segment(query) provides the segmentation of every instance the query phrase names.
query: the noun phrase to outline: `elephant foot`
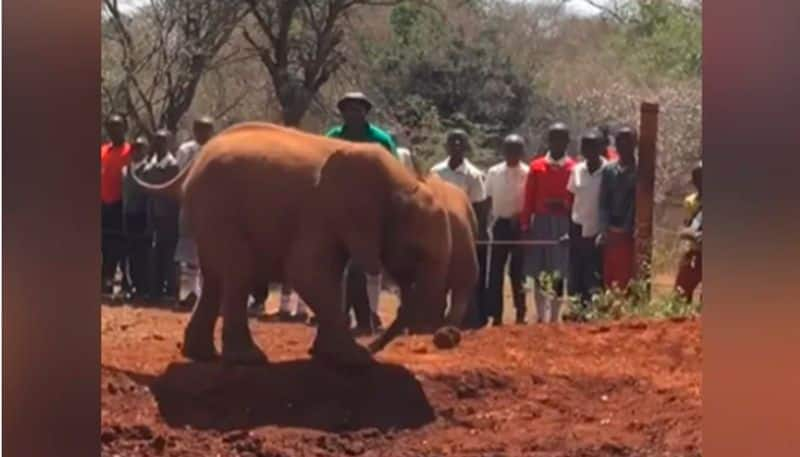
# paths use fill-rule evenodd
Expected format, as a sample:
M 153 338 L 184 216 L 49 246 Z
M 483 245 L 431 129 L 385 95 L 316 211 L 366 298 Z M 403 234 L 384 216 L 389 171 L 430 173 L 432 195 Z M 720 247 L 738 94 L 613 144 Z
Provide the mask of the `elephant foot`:
M 347 368 L 365 368 L 375 363 L 375 361 L 369 351 L 365 348 L 355 343 L 345 346 L 341 345 L 332 347 L 325 347 L 315 342 L 309 352 L 313 359 L 329 363 L 338 367 Z
M 211 348 L 187 345 L 184 345 L 181 352 L 184 357 L 195 362 L 206 362 L 213 361 L 219 358 L 219 356 L 212 344 Z
M 240 348 L 232 349 L 223 347 L 222 358 L 224 364 L 245 366 L 262 365 L 266 364 L 268 360 L 266 356 L 259 348 L 254 345 L 246 348 Z
M 181 349 L 181 354 L 188 359 L 197 362 L 206 362 L 216 360 L 219 356 L 214 345 L 212 340 L 195 336 L 187 329 L 184 336 L 184 342 Z
M 267 363 L 267 357 L 255 343 L 249 338 L 222 338 L 222 360 L 225 364 L 232 365 L 263 365 Z

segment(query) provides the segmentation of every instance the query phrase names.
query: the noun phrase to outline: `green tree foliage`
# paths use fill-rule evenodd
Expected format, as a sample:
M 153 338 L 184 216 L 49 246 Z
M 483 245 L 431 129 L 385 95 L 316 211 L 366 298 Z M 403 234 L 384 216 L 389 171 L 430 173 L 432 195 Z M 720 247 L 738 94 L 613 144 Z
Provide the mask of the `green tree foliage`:
M 648 71 L 669 77 L 681 78 L 700 77 L 702 68 L 702 10 L 700 2 L 690 2 L 674 0 L 638 0 L 627 5 L 620 16 L 624 22 L 621 35 L 616 43 L 622 53 L 628 55 L 632 63 L 637 64 Z
M 532 109 L 533 93 L 531 82 L 522 77 L 498 44 L 498 31 L 485 24 L 477 32 L 477 39 L 469 39 L 463 31 L 451 26 L 437 11 L 411 4 L 402 4 L 394 8 L 389 18 L 393 37 L 389 41 L 381 43 L 362 43 L 370 62 L 373 85 L 391 107 L 393 116 L 404 126 L 413 129 L 415 149 L 426 165 L 443 153 L 440 145 L 442 130 L 453 127 L 465 128 L 471 135 L 476 149 L 474 160 L 489 163 L 494 160 L 493 145 L 497 137 L 518 128 L 526 119 Z

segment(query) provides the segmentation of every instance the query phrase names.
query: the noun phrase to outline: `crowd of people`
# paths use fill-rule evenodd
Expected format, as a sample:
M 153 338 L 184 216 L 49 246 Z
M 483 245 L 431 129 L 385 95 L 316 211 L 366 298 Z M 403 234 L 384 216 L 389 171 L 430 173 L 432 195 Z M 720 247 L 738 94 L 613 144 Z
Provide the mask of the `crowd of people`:
M 432 167 L 431 172 L 463 189 L 472 201 L 480 225 L 477 252 L 481 270 L 475 301 L 478 311 L 475 326 L 501 325 L 503 321 L 504 297 L 504 280 L 508 276 L 517 323 L 527 323 L 525 279 L 532 278 L 537 321 L 541 323 L 561 321 L 569 298 L 574 298 L 578 306 L 568 317 L 579 319 L 592 304 L 594 297 L 604 290 L 615 289 L 623 293 L 628 290 L 635 273 L 635 235 L 638 139 L 636 131 L 628 126 L 617 127 L 612 134 L 607 125 L 589 129 L 579 137 L 579 160 L 567 155 L 572 134 L 566 124 L 557 121 L 547 131 L 547 151 L 525 164 L 526 142 L 520 135 L 510 134 L 504 138 L 501 149 L 504 159 L 484 172 L 466 157 L 470 149 L 469 137 L 462 129 L 448 132 L 445 145 L 448 158 Z M 696 191 L 687 198 L 687 220 L 679 235 L 689 243 L 681 260 L 674 290 L 676 295 L 690 303 L 701 280 L 702 193 L 702 163 L 693 169 L 692 178 Z
M 527 322 L 525 279 L 533 278 L 537 322 L 558 322 L 562 316 L 568 296 L 577 298 L 580 307 L 590 307 L 594 295 L 606 288 L 627 289 L 634 276 L 634 234 L 636 207 L 637 132 L 626 125 L 611 131 L 606 125 L 590 129 L 579 136 L 579 160 L 566 154 L 572 139 L 568 125 L 557 121 L 547 129 L 547 151 L 525 164 L 528 148 L 526 139 L 511 133 L 501 142 L 502 161 L 484 171 L 469 160 L 471 144 L 468 132 L 458 129 L 447 132 L 444 148 L 447 156 L 429 171 L 462 189 L 472 202 L 479 224 L 476 251 L 480 266 L 480 276 L 466 327 L 502 324 L 504 280 L 509 276 L 517 323 Z M 189 235 L 180 205 L 168 197 L 148 193 L 138 181 L 165 182 L 187 167 L 214 133 L 214 119 L 205 116 L 194 120 L 191 139 L 175 148 L 173 131 L 159 129 L 150 139 L 141 136 L 128 143 L 126 121 L 121 115 L 112 115 L 104 122 L 108 139 L 101 147 L 102 293 L 114 295 L 114 277 L 122 272 L 121 292 L 123 300 L 165 304 L 191 309 L 202 292 L 202 273 L 198 263 L 196 246 Z M 373 105 L 363 93 L 348 93 L 336 104 L 343 122 L 326 133 L 328 137 L 379 144 L 408 168 L 416 168 L 410 149 L 398 146 L 396 135 L 367 120 Z M 680 234 L 687 243 L 675 284 L 675 291 L 689 302 L 701 279 L 702 204 L 702 164 L 696 166 L 691 177 L 696 191 L 686 198 L 687 218 Z M 382 286 L 381 275 L 370 275 L 349 264 L 345 274 L 344 308 L 354 316 L 356 332 L 373 333 L 383 327 L 377 309 Z M 313 322 L 305 303 L 286 286 L 282 288 L 279 310 L 267 319 Z M 268 290 L 252 292 L 250 307 L 253 314 L 263 314 Z

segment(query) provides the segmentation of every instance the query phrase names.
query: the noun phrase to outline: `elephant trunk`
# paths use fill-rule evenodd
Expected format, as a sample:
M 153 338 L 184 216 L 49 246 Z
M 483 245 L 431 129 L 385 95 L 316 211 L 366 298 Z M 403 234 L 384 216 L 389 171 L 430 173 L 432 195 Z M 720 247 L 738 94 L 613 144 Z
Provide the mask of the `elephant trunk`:
M 468 307 L 475 294 L 475 288 L 479 279 L 477 260 L 473 257 L 467 261 L 460 262 L 451 266 L 449 281 L 450 297 L 450 307 L 445 317 L 444 321 L 447 326 L 461 327 L 463 323 Z
M 406 329 L 416 333 L 432 333 L 442 324 L 446 305 L 445 275 L 443 274 L 439 265 L 432 265 L 427 268 L 421 269 L 413 285 L 401 285 L 401 301 L 397 316 L 388 329 L 369 345 L 371 352 L 376 352 L 381 350 Z
M 404 331 L 408 326 L 408 307 L 401 305 L 398 309 L 397 316 L 390 326 L 369 345 L 370 352 L 375 353 L 381 350 Z
M 463 323 L 472 293 L 474 292 L 474 288 L 465 288 L 459 285 L 459 289 L 451 289 L 450 307 L 444 320 L 446 326 L 461 327 Z

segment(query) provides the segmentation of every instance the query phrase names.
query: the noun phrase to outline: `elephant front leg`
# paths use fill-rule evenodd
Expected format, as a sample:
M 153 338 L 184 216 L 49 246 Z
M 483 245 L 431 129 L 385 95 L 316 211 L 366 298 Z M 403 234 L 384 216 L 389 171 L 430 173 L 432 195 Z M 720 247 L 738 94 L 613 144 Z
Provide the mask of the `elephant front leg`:
M 317 314 L 318 318 L 317 334 L 309 352 L 314 359 L 329 362 L 335 365 L 345 367 L 362 367 L 370 365 L 374 362 L 369 352 L 363 347 L 356 343 L 343 320 L 333 316 L 328 316 L 326 311 Z
M 342 278 L 344 271 L 344 259 L 331 250 L 326 250 L 324 255 L 296 255 L 289 267 L 291 282 L 296 290 L 314 312 L 317 319 L 317 334 L 309 352 L 313 358 L 330 362 L 338 366 L 349 367 L 362 367 L 372 364 L 373 360 L 368 351 L 354 340 L 349 328 L 349 316 L 342 310 L 341 301 L 343 290 Z
M 458 328 L 463 327 L 468 308 L 470 304 L 470 300 L 474 294 L 476 280 L 472 280 L 469 276 L 459 283 L 455 283 L 450 291 L 450 307 L 445 318 L 445 325 L 452 326 Z

